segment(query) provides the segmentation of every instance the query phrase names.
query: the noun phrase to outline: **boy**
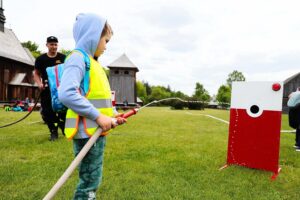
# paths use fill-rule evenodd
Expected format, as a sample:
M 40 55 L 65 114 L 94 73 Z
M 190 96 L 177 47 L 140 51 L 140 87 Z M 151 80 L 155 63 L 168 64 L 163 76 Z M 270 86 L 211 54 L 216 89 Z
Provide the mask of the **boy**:
M 68 109 L 66 118 L 65 131 L 66 137 L 73 140 L 74 153 L 77 155 L 99 125 L 105 133 L 117 125 L 112 121 L 113 113 L 110 87 L 104 70 L 96 60 L 106 49 L 106 45 L 110 39 L 113 33 L 111 28 L 107 23 L 105 19 L 94 14 L 79 14 L 76 19 L 73 29 L 73 34 L 76 44 L 76 49 L 80 49 L 89 55 L 90 67 L 86 65 L 83 54 L 75 51 L 66 59 L 65 66 L 58 94 L 60 100 Z M 103 156 L 106 138 L 101 136 L 82 161 L 79 167 L 79 182 L 73 199 L 96 199 L 96 191 L 101 182 L 102 174 L 102 170 Z M 127 120 L 119 118 L 118 123 L 121 124 Z

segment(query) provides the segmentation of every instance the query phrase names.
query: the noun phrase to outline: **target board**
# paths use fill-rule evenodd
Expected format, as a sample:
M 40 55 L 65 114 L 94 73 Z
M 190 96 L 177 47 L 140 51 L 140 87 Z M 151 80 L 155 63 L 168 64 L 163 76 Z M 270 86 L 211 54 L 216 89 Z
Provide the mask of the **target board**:
M 276 178 L 280 170 L 279 165 L 279 153 L 280 139 L 281 119 L 283 88 L 282 82 L 232 82 L 232 88 L 229 133 L 227 159 L 227 165 L 237 165 L 252 168 L 270 171 L 274 173 L 272 177 L 274 179 Z

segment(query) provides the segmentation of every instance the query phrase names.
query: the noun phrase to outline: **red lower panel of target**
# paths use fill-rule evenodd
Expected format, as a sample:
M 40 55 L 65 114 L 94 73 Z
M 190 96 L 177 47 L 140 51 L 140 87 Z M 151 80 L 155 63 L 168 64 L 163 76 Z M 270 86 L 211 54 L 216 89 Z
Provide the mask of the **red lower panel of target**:
M 228 143 L 227 164 L 233 164 L 247 167 L 252 168 L 261 169 L 269 171 L 276 173 L 278 172 L 280 137 L 281 119 L 281 111 L 265 111 L 258 117 L 252 117 L 247 114 L 246 109 L 238 109 L 230 108 L 230 117 L 229 136 Z

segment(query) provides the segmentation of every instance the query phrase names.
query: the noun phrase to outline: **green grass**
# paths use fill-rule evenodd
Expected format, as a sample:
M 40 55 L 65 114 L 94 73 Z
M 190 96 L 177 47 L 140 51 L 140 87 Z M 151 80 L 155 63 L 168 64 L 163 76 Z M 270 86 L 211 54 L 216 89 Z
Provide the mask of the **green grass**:
M 261 200 L 298 199 L 300 195 L 300 153 L 295 152 L 293 148 L 295 134 L 283 133 L 281 137 L 280 163 L 282 170 L 276 181 L 270 182 L 271 172 L 262 171 L 235 166 L 219 171 L 226 161 L 227 151 L 228 125 L 216 120 L 198 114 L 209 114 L 227 120 L 229 119 L 229 112 L 221 110 L 189 111 L 186 110 L 176 111 L 165 108 L 152 107 L 143 110 L 137 115 L 129 119 L 127 124 L 117 128 L 108 136 L 105 154 L 103 182 L 97 193 L 99 199 L 113 200 L 156 199 L 200 199 L 245 200 L 250 199 Z M 41 199 L 46 194 L 68 166 L 73 158 L 72 143 L 60 136 L 59 140 L 55 142 L 49 142 L 46 124 L 38 123 L 28 124 L 40 120 L 39 112 L 35 112 L 26 120 L 16 125 L 0 130 L 0 199 L 6 200 L 13 199 L 26 199 L 30 200 Z M 58 193 L 55 199 L 71 199 L 77 182 L 77 170 Z M 0 125 L 6 124 L 11 120 L 16 120 L 26 113 L 5 112 L 0 110 Z M 287 116 L 283 115 L 282 129 L 288 129 Z M 185 114 L 191 111 L 195 115 Z

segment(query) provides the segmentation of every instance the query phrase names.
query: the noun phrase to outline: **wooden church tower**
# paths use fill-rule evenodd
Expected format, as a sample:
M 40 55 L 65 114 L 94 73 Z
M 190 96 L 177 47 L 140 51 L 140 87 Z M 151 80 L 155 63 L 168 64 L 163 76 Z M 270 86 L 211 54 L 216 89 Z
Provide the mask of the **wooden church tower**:
M 107 66 L 110 69 L 109 80 L 112 92 L 113 91 L 115 91 L 115 94 L 116 106 L 135 106 L 137 102 L 136 81 L 136 72 L 138 72 L 139 71 L 137 67 L 132 63 L 126 55 L 127 54 L 124 54 Z

